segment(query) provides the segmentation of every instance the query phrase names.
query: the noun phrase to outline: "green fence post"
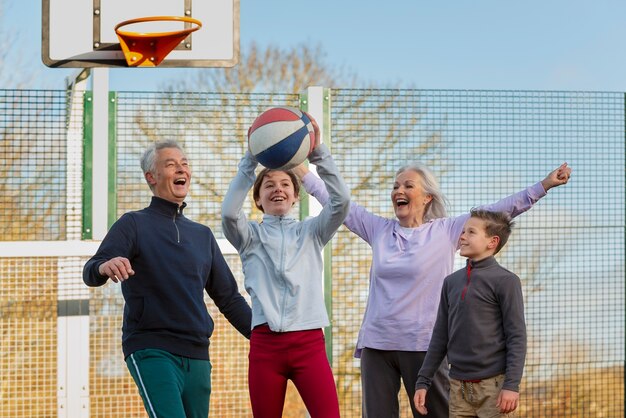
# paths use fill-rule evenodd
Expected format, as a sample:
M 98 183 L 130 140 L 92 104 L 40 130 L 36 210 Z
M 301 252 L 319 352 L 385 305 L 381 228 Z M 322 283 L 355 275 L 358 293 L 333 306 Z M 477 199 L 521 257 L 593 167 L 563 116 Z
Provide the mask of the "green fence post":
M 92 207 L 93 162 L 93 93 L 87 90 L 84 94 L 83 133 L 83 178 L 82 185 L 83 189 L 82 196 L 82 240 L 91 240 L 93 236 L 92 231 L 92 218 L 93 214 Z
M 116 143 L 117 133 L 116 129 L 117 123 L 117 92 L 109 92 L 108 125 L 108 151 L 109 155 L 108 174 L 108 211 L 107 219 L 108 227 L 110 228 L 117 218 L 117 148 Z
M 322 140 L 331 149 L 331 128 L 330 124 L 331 94 L 331 90 L 328 88 L 314 86 L 308 88 L 306 93 L 300 95 L 300 109 L 307 112 L 316 119 L 320 127 Z M 323 252 L 324 266 L 323 278 L 324 282 L 324 295 L 326 307 L 331 325 L 325 329 L 325 340 L 327 355 L 332 366 L 333 354 L 333 336 L 332 325 L 333 321 L 332 272 L 332 244 L 328 243 L 325 247 Z M 301 190 L 300 211 L 301 220 L 310 214 L 309 195 L 303 190 Z

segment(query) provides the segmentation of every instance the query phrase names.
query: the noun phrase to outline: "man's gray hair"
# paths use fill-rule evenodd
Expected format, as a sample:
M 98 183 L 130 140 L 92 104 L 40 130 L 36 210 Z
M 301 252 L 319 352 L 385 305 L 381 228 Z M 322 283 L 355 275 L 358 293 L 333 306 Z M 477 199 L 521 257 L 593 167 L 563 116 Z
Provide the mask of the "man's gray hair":
M 184 153 L 184 151 L 177 141 L 173 140 L 161 140 L 153 143 L 145 150 L 140 160 L 140 164 L 144 175 L 148 172 L 154 173 L 155 169 L 156 151 L 167 148 L 175 148 L 179 150 Z
M 149 172 L 154 174 L 156 170 L 156 151 L 167 148 L 174 148 L 180 150 L 184 155 L 184 151 L 177 141 L 173 140 L 161 140 L 153 143 L 145 150 L 140 160 L 140 165 L 145 178 L 145 174 Z M 147 179 L 145 179 L 148 184 L 151 190 L 153 190 L 153 185 L 150 184 Z

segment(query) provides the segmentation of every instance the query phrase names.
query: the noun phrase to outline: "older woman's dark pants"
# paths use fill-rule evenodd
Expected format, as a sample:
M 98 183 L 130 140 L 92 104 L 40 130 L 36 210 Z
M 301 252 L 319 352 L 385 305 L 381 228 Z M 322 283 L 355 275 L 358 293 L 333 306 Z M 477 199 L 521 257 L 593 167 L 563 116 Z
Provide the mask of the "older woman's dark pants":
M 388 351 L 363 348 L 361 355 L 361 375 L 364 418 L 399 418 L 399 406 L 398 397 L 401 381 L 409 398 L 412 411 L 414 417 L 443 418 L 448 418 L 449 392 L 448 365 L 447 360 L 443 361 L 434 378 L 426 397 L 426 407 L 429 411 L 427 415 L 421 415 L 416 411 L 413 400 L 418 373 L 427 352 Z

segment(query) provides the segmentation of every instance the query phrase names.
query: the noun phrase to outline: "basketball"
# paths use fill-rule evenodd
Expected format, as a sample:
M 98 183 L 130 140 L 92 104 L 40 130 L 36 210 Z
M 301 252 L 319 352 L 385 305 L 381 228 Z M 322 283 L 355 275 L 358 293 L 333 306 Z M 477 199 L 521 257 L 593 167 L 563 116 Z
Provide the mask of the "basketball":
M 290 107 L 273 107 L 263 112 L 255 119 L 248 132 L 248 143 L 250 151 L 256 158 L 258 162 L 267 168 L 273 169 L 288 170 L 302 163 L 309 155 L 315 145 L 315 135 L 313 125 L 308 115 L 296 108 Z

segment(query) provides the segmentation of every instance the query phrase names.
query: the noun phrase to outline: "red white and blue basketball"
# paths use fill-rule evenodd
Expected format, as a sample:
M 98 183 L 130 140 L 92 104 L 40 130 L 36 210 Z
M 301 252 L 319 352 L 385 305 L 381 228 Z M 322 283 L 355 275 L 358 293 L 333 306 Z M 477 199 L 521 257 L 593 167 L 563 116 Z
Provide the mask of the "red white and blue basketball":
M 302 163 L 309 155 L 315 144 L 315 135 L 313 125 L 308 115 L 296 108 L 290 107 L 274 107 L 265 111 L 256 118 L 248 132 L 248 143 L 250 151 L 256 158 L 258 162 L 267 168 L 285 170 L 290 169 Z

